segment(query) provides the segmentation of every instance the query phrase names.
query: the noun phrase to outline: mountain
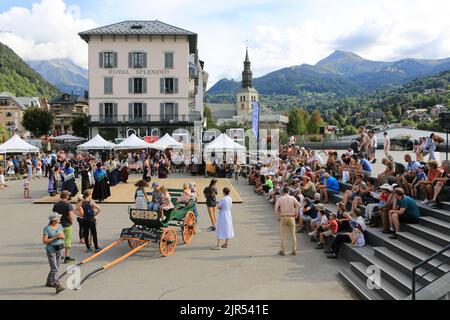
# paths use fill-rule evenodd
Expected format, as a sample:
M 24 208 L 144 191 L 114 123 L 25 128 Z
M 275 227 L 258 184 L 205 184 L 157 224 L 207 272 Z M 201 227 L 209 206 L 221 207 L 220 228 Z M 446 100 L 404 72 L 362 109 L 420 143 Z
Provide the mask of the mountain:
M 67 59 L 53 59 L 51 60 L 40 60 L 42 61 L 35 60 L 27 61 L 28 65 L 41 75 L 48 81 L 57 87 L 62 91 L 68 93 L 72 93 L 80 95 L 84 95 L 84 92 L 88 90 L 88 71 L 80 67 Z
M 4 44 L 0 43 L 0 92 L 7 91 L 17 96 L 30 96 L 45 97 L 49 98 L 60 93 L 58 89 L 48 82 L 31 68 L 12 50 Z
M 438 60 L 404 59 L 399 61 L 388 62 L 367 60 L 351 52 L 337 50 L 327 57 L 314 65 L 305 64 L 277 70 L 254 80 L 254 87 L 263 95 L 284 95 L 297 97 L 305 94 L 324 94 L 336 97 L 360 96 L 378 90 L 385 90 L 408 82 L 416 78 L 426 76 L 445 71 L 450 70 L 450 58 Z M 239 86 L 239 82 L 232 80 L 222 79 L 207 91 L 207 97 L 210 102 L 222 102 L 214 100 L 220 99 L 224 96 L 232 96 Z

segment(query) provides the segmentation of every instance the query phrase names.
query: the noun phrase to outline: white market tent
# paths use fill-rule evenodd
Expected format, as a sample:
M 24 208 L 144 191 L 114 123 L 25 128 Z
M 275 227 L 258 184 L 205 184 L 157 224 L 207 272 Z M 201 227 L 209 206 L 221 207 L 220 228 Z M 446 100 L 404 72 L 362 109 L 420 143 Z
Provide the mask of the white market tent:
M 204 151 L 207 152 L 245 152 L 246 148 L 243 146 L 237 143 L 225 134 L 220 134 L 216 139 L 209 143 L 204 147 Z
M 153 149 L 161 150 L 170 149 L 174 149 L 183 148 L 183 144 L 179 142 L 178 142 L 174 139 L 168 134 L 166 133 L 162 138 L 158 140 L 154 143 L 150 144 Z
M 77 149 L 82 150 L 110 150 L 115 148 L 116 146 L 115 144 L 107 141 L 102 137 L 98 134 L 96 136 L 87 142 L 78 146 Z
M 147 149 L 152 148 L 152 145 L 139 138 L 134 134 L 133 134 L 118 144 L 115 148 L 117 150 L 126 150 L 143 149 Z
M 79 137 L 74 136 L 69 134 L 64 135 L 58 136 L 53 138 L 53 140 L 57 141 L 74 142 L 78 142 L 86 140 L 86 139 Z
M 0 154 L 15 153 L 34 153 L 39 152 L 39 148 L 32 145 L 28 143 L 22 139 L 17 135 L 14 135 L 13 137 L 8 140 L 4 143 L 0 145 Z

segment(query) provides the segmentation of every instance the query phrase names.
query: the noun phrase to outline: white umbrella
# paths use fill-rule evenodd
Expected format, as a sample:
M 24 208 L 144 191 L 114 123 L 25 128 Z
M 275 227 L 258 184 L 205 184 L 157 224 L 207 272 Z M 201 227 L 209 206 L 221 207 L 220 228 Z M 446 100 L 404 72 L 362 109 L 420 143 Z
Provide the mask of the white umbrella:
M 32 145 L 28 143 L 22 139 L 17 135 L 14 135 L 14 136 L 4 143 L 0 145 L 0 153 L 4 154 L 9 153 L 34 153 L 39 152 L 39 148 Z
M 143 140 L 139 138 L 134 134 L 133 134 L 118 144 L 115 148 L 117 150 L 122 150 L 143 149 L 147 149 L 152 147 L 150 143 L 148 143 Z
M 63 135 L 52 138 L 54 139 L 52 140 L 59 141 L 76 142 L 78 142 L 86 140 L 86 139 L 79 137 L 74 136 L 69 134 L 65 134 L 67 135 Z
M 163 137 L 154 143 L 151 144 L 151 148 L 159 150 L 172 149 L 183 148 L 183 144 L 179 142 L 178 142 L 174 139 L 168 134 L 166 133 Z
M 204 147 L 204 151 L 207 152 L 245 152 L 246 148 L 243 146 L 237 143 L 225 134 L 222 134 L 213 141 L 209 143 Z
M 96 136 L 87 142 L 78 146 L 77 149 L 82 150 L 110 150 L 115 148 L 116 146 L 115 144 L 107 141 L 102 137 L 98 134 Z

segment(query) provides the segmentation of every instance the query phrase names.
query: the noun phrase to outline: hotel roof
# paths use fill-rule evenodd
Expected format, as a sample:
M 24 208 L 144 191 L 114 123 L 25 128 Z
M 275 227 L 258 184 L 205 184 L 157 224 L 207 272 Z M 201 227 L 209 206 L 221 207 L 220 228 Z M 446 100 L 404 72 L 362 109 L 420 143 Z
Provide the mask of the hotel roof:
M 129 20 L 105 26 L 85 31 L 79 33 L 80 37 L 88 43 L 90 35 L 173 35 L 188 36 L 190 43 L 196 47 L 197 38 L 197 34 L 190 31 L 173 26 L 157 20 L 151 21 Z

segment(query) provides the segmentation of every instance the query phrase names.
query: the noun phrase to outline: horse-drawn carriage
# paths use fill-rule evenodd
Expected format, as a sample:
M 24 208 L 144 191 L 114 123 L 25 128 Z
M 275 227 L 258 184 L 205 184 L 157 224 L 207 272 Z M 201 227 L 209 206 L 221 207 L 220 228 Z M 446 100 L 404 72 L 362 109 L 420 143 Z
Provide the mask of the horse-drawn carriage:
M 164 220 L 160 220 L 157 212 L 148 210 L 136 209 L 129 206 L 128 211 L 130 219 L 133 223 L 132 227 L 123 229 L 120 238 L 100 251 L 77 264 L 77 266 L 83 265 L 101 255 L 112 248 L 125 241 L 126 241 L 132 250 L 128 252 L 112 262 L 100 267 L 89 273 L 81 280 L 81 283 L 94 274 L 100 271 L 108 269 L 137 252 L 149 244 L 154 244 L 158 245 L 161 255 L 165 257 L 169 256 L 174 252 L 178 242 L 178 236 L 176 227 L 180 229 L 183 241 L 186 245 L 191 241 L 196 232 L 196 218 L 194 212 L 195 203 L 181 204 L 176 203 L 175 195 L 179 193 L 174 190 L 171 193 L 175 207 L 170 211 L 165 213 L 166 216 Z M 66 271 L 59 277 L 61 278 L 68 272 Z

